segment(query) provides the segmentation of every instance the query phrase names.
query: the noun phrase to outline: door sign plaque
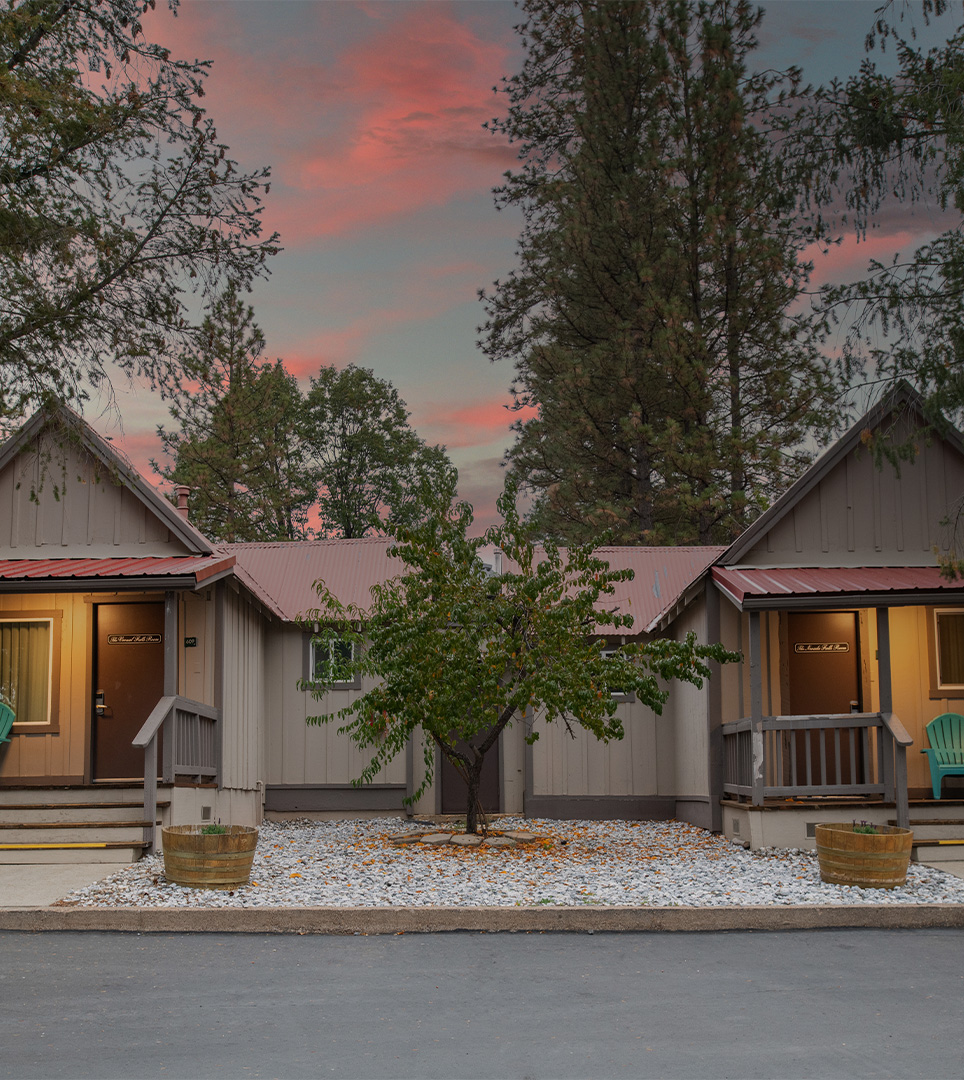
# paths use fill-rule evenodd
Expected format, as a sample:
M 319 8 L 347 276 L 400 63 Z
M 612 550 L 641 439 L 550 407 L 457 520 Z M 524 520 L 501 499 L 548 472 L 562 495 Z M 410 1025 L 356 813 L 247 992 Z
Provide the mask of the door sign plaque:
M 159 634 L 146 633 L 142 634 L 132 633 L 134 634 L 109 634 L 107 637 L 108 644 L 119 644 L 123 645 L 140 644 L 160 644 L 163 640 L 163 636 Z
M 794 646 L 795 653 L 802 654 L 826 654 L 830 653 L 837 654 L 850 652 L 850 646 L 849 642 L 797 642 Z

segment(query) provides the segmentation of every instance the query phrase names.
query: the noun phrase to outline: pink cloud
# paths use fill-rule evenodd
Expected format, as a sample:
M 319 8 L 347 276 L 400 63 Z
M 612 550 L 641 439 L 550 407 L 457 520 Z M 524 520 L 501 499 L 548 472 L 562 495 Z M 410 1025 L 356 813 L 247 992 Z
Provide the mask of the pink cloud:
M 379 307 L 374 305 L 370 296 L 356 278 L 340 294 L 338 290 L 326 293 L 323 319 L 329 327 L 312 334 L 283 341 L 274 339 L 271 349 L 282 353 L 287 369 L 297 377 L 303 378 L 316 373 L 321 364 L 333 364 L 339 367 L 362 360 L 367 346 L 374 337 L 393 332 L 403 326 L 431 321 L 462 304 L 474 301 L 478 284 L 490 272 L 488 267 L 469 261 L 456 263 L 419 264 L 403 274 L 393 275 L 391 302 Z M 364 302 L 358 305 L 359 294 Z
M 536 414 L 536 409 L 529 407 L 514 411 L 508 394 L 461 408 L 452 409 L 444 404 L 438 403 L 426 406 L 419 410 L 427 416 L 423 426 L 416 425 L 420 431 L 431 429 L 431 438 L 440 442 L 450 449 L 490 445 L 497 440 L 509 438 L 512 425 L 518 421 L 528 419 Z
M 813 251 L 807 256 L 814 260 L 814 269 L 810 284 L 815 287 L 825 284 L 855 280 L 864 276 L 869 262 L 874 259 L 888 265 L 897 251 L 908 253 L 923 241 L 923 236 L 906 229 L 897 232 L 868 234 L 867 239 L 858 239 L 854 234 L 848 234 L 825 254 Z

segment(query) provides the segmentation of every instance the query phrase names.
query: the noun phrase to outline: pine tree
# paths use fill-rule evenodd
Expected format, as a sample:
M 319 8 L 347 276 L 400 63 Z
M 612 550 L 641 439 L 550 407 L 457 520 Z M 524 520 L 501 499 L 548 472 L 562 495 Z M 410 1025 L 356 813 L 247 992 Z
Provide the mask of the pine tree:
M 230 286 L 210 307 L 202 328 L 202 350 L 181 357 L 186 382 L 169 407 L 178 429 L 158 429 L 166 453 L 174 459 L 173 466 L 154 468 L 171 483 L 188 485 L 192 489 L 191 520 L 208 537 L 226 542 L 302 538 L 307 534 L 307 515 L 315 496 L 298 431 L 302 397 L 296 381 L 285 370 L 280 360 L 272 364 L 263 360 L 264 338 L 250 306 L 246 306 L 236 287 Z
M 798 76 L 750 76 L 746 66 L 761 15 L 739 0 L 566 0 L 527 0 L 522 34 L 527 56 L 522 72 L 505 83 L 509 112 L 491 126 L 519 146 L 520 166 L 496 192 L 498 205 L 523 209 L 518 269 L 487 293 L 483 347 L 492 360 L 514 360 L 516 402 L 538 407 L 536 418 L 517 425 L 518 439 L 508 455 L 513 471 L 535 493 L 534 519 L 548 536 L 582 542 L 607 527 L 623 543 L 704 543 L 736 536 L 809 461 L 803 438 L 828 435 L 835 421 L 835 386 L 811 343 L 807 321 L 790 313 L 810 269 L 801 257 L 809 236 L 796 216 L 799 176 L 765 129 L 769 118 L 790 108 Z

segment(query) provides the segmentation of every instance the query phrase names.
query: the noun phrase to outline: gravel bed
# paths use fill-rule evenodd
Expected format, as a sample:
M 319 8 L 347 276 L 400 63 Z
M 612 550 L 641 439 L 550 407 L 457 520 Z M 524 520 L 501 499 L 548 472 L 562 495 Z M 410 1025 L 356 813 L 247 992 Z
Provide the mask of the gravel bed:
M 537 834 L 541 840 L 515 849 L 398 846 L 391 840 L 418 827 L 398 817 L 367 820 L 263 823 L 249 885 L 231 892 L 185 888 L 166 882 L 161 856 L 150 856 L 90 886 L 71 892 L 60 904 L 89 907 L 202 908 L 563 905 L 702 906 L 964 903 L 964 879 L 912 862 L 905 887 L 888 890 L 825 885 L 820 880 L 815 853 L 798 849 L 753 851 L 689 825 L 677 822 L 563 822 L 552 820 L 498 819 L 497 830 L 524 829 Z M 440 831 L 436 824 L 424 831 Z

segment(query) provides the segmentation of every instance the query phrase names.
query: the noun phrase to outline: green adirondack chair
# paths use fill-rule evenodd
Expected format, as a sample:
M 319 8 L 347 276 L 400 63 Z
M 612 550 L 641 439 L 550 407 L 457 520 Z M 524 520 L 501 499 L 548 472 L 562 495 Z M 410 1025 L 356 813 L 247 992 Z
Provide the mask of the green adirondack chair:
M 926 731 L 929 747 L 921 750 L 928 758 L 930 767 L 934 799 L 940 799 L 942 777 L 950 775 L 964 775 L 964 716 L 954 713 L 946 713 L 938 716 L 926 726 Z
M 12 727 L 16 717 L 14 712 L 10 706 L 0 701 L 0 745 L 10 742 L 10 738 Z

